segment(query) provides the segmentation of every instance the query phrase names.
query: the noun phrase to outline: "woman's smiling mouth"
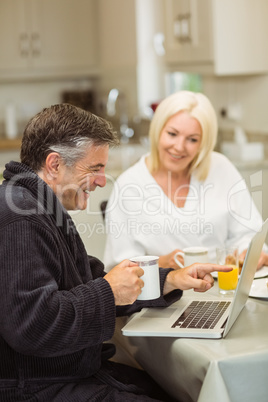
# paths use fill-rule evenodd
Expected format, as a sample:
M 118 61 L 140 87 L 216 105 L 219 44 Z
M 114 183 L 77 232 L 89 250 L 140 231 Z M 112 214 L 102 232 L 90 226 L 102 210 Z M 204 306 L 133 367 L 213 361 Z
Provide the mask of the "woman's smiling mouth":
M 184 155 L 177 155 L 170 153 L 168 154 L 173 158 L 177 159 L 181 159 L 185 157 Z

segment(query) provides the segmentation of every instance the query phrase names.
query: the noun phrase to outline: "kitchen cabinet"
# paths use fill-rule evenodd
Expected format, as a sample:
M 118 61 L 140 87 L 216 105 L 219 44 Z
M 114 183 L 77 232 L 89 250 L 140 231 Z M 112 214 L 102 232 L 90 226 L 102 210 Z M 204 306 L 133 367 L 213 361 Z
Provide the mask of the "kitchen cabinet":
M 212 73 L 218 75 L 236 75 L 264 73 L 268 71 L 268 53 L 264 51 L 268 34 L 267 20 L 268 16 L 268 0 L 256 0 L 252 1 L 236 0 L 165 0 L 165 46 L 166 52 L 165 59 L 170 70 L 203 73 Z
M 97 4 L 96 0 L 0 0 L 0 79 L 10 79 L 53 77 L 81 76 L 96 72 L 98 47 L 97 38 L 96 10 Z

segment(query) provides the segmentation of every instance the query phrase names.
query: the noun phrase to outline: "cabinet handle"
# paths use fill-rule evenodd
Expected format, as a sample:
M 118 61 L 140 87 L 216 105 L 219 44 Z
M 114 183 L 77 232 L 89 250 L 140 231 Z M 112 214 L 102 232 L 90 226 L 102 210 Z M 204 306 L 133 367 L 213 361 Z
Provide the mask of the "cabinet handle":
M 29 56 L 30 48 L 30 44 L 29 37 L 27 33 L 21 33 L 19 37 L 19 45 L 20 55 L 23 57 L 27 57 Z
M 37 32 L 33 32 L 31 36 L 32 54 L 36 57 L 40 55 L 41 51 L 41 45 L 40 36 Z
M 174 30 L 174 35 L 179 41 L 181 43 L 191 42 L 191 23 L 190 18 L 191 20 L 191 15 L 192 14 L 188 13 L 186 14 L 182 14 L 178 15 L 178 16 L 174 22 L 173 28 Z

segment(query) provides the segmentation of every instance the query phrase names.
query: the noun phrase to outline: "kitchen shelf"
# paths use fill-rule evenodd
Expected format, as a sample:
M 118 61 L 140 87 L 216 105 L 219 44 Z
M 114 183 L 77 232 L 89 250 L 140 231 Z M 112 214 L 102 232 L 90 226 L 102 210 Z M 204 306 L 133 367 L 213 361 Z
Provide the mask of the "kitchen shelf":
M 21 146 L 21 138 L 16 138 L 18 139 L 11 139 L 13 140 L 7 139 L 0 139 L 0 151 L 15 150 L 19 150 Z

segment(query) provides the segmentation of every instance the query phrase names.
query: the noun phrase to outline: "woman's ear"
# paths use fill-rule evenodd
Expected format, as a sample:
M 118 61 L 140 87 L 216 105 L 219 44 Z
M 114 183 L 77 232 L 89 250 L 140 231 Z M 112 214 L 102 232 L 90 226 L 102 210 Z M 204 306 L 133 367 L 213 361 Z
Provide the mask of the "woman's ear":
M 51 152 L 47 157 L 45 163 L 45 168 L 47 175 L 49 175 L 51 178 L 52 179 L 56 178 L 59 172 L 59 169 L 61 164 L 61 160 L 60 155 L 56 152 Z

